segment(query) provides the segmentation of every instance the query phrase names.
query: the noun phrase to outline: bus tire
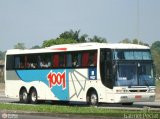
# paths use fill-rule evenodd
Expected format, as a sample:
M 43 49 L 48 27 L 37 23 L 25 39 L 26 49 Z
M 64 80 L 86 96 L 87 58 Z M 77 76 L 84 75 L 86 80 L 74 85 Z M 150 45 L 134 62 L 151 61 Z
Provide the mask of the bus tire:
M 26 89 L 24 88 L 23 87 L 20 91 L 19 96 L 20 102 L 23 103 L 27 104 L 28 102 L 28 94 Z
M 29 100 L 31 104 L 37 104 L 38 102 L 38 97 L 37 92 L 35 88 L 32 88 L 30 91 L 29 96 Z
M 96 91 L 94 90 L 90 92 L 88 96 L 90 97 L 88 97 L 89 103 L 88 101 L 89 105 L 93 106 L 97 106 L 98 104 L 98 96 Z

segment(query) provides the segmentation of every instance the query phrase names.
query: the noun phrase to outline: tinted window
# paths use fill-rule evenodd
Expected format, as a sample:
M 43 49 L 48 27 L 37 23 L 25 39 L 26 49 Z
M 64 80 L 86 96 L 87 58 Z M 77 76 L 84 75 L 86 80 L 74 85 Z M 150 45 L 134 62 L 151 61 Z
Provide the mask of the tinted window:
M 15 69 L 14 68 L 14 56 L 12 56 L 8 55 L 7 58 L 7 65 L 6 66 L 7 70 Z
M 88 51 L 83 51 L 75 52 L 57 53 L 50 53 L 36 54 L 32 54 L 16 55 L 12 56 L 8 55 L 7 58 L 7 69 L 33 69 L 50 68 L 70 68 L 75 67 L 73 68 L 80 67 L 80 68 L 87 67 L 96 66 L 97 64 L 97 51 L 95 50 L 92 50 Z
M 114 53 L 114 59 L 119 60 L 151 60 L 151 54 L 149 50 L 141 50 L 143 51 L 139 50 L 116 50 Z

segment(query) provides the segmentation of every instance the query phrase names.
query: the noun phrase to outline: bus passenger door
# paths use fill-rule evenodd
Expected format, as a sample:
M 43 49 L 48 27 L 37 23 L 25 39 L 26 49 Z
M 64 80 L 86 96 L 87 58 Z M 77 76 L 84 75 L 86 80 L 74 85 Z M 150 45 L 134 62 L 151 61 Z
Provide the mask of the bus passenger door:
M 113 88 L 112 73 L 112 57 L 111 50 L 109 49 L 101 49 L 100 52 L 100 70 L 101 80 L 104 86 L 105 86 L 111 89 Z

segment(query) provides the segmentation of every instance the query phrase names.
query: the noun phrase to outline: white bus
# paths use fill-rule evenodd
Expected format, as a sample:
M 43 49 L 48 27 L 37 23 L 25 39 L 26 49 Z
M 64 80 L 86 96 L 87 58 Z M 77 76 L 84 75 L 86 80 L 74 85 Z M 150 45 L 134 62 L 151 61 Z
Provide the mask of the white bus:
M 83 43 L 79 44 L 75 44 L 57 45 L 46 48 L 40 49 L 34 49 L 20 50 L 18 49 L 8 50 L 6 54 L 5 69 L 5 93 L 7 97 L 14 98 L 19 98 L 22 103 L 36 103 L 42 100 L 74 101 L 86 102 L 92 105 L 96 105 L 99 103 L 117 103 L 132 104 L 133 102 L 154 101 L 155 99 L 155 81 L 153 75 L 154 74 L 153 67 L 153 63 L 149 47 L 140 45 L 130 44 L 124 44 L 88 43 Z

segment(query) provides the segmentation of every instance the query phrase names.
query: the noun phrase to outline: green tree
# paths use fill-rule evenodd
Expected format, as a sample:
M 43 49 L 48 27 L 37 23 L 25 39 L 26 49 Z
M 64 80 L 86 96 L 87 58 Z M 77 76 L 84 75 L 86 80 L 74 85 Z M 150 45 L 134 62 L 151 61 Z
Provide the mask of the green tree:
M 38 45 L 35 45 L 34 47 L 33 45 L 31 49 L 38 49 L 42 48 Z
M 101 37 L 95 36 L 92 38 L 90 38 L 89 39 L 87 34 L 84 34 L 80 35 L 80 30 L 75 31 L 71 30 L 70 31 L 66 31 L 60 34 L 58 38 L 54 39 L 46 40 L 43 42 L 42 47 L 48 47 L 53 45 L 62 44 L 78 43 L 93 42 L 107 43 L 107 40 L 106 39 Z M 87 41 L 87 37 L 88 39 Z
M 77 41 L 75 41 L 75 40 L 70 38 L 66 39 L 62 38 L 57 38 L 55 41 L 55 45 L 62 44 L 71 44 L 69 43 L 73 44 L 71 43 L 77 43 Z
M 24 43 L 16 43 L 18 44 L 14 45 L 14 49 L 25 49 L 26 48 Z
M 154 62 L 154 63 L 156 67 L 157 78 L 158 77 L 160 77 L 160 59 L 159 61 L 160 57 L 160 41 L 157 41 L 153 43 L 151 47 L 151 51 Z
M 55 39 L 49 39 L 51 40 L 47 40 L 43 41 L 42 47 L 45 48 L 43 47 L 48 47 L 54 45 L 55 43 Z
M 75 31 L 71 30 L 70 31 L 66 31 L 60 34 L 59 38 L 66 39 L 72 39 L 76 41 L 78 43 L 86 42 L 86 38 L 89 36 L 86 34 L 80 35 L 80 30 Z
M 140 41 L 137 39 L 133 39 L 132 42 L 134 44 L 140 44 Z
M 96 42 L 103 43 L 107 43 L 107 40 L 105 38 L 99 37 L 95 35 L 93 38 L 89 38 L 89 42 Z
M 84 43 L 88 41 L 86 40 L 88 36 L 87 34 L 82 34 L 84 35 L 81 35 L 78 41 L 80 43 Z
M 5 58 L 5 52 L 0 51 L 0 60 L 4 60 Z
M 141 45 L 150 46 L 148 44 L 141 41 L 137 39 L 130 40 L 127 38 L 121 41 L 120 42 L 120 43 L 124 43 L 137 44 Z
M 43 42 L 42 47 L 48 47 L 53 45 L 64 44 L 77 43 L 77 41 L 72 39 L 67 38 L 69 39 L 60 38 L 56 38 L 58 39 L 53 39 L 47 40 Z
M 127 38 L 123 39 L 125 40 L 120 41 L 120 43 L 131 43 L 131 41 Z
M 149 46 L 149 44 L 143 42 L 137 39 L 133 39 L 132 42 L 134 44 L 138 44 L 142 45 Z

